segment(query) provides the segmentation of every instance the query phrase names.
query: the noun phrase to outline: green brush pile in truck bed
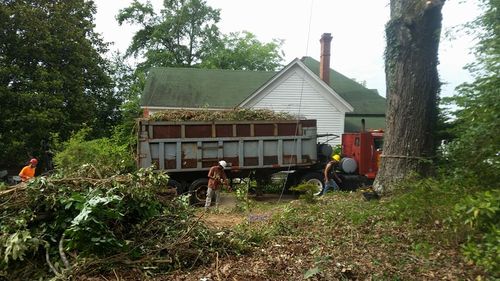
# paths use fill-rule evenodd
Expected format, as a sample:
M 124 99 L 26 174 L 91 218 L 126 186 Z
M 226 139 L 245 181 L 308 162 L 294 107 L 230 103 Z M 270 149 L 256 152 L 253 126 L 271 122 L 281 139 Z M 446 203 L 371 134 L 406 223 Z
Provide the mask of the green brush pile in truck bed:
M 155 113 L 148 119 L 155 121 L 219 121 L 223 120 L 232 121 L 259 120 L 295 120 L 298 118 L 290 113 L 276 112 L 265 109 L 244 109 L 222 110 L 218 111 L 210 110 L 190 110 L 178 109 L 176 110 L 168 110 Z

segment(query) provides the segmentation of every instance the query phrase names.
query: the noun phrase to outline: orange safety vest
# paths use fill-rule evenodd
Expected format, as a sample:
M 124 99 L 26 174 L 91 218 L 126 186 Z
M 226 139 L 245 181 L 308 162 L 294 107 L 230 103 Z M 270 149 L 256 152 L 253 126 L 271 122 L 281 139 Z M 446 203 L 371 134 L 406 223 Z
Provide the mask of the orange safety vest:
M 32 168 L 31 165 L 28 165 L 23 168 L 19 174 L 20 178 L 21 176 L 22 181 L 25 181 L 29 179 L 34 177 L 35 175 L 35 169 L 37 168 Z

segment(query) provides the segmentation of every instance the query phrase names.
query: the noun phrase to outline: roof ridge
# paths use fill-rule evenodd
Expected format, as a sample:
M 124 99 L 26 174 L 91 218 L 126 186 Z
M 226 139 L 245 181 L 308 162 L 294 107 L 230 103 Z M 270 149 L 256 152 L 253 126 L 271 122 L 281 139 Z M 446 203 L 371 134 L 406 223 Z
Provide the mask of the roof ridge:
M 330 66 L 330 70 L 336 72 L 334 73 L 344 78 L 350 80 L 350 82 L 357 84 L 357 86 L 364 88 L 366 90 L 372 91 L 373 90 L 377 90 L 377 95 L 381 96 L 380 95 L 380 92 L 379 94 L 378 89 L 371 89 L 366 86 L 363 85 L 359 82 L 353 78 L 351 78 L 343 74 L 331 67 Z M 309 59 L 313 60 L 317 63 L 320 64 L 320 62 L 313 58 L 309 56 L 305 56 L 301 59 L 303 62 L 303 59 Z

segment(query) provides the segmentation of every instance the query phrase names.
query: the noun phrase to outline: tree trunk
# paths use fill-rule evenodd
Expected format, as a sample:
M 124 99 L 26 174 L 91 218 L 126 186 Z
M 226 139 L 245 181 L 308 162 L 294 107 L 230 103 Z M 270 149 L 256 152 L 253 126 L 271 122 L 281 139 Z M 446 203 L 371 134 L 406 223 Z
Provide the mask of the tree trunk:
M 435 153 L 435 146 L 433 142 L 435 126 L 437 119 L 437 96 L 440 88 L 440 84 L 437 70 L 439 44 L 442 16 L 441 10 L 445 0 L 424 1 L 420 0 L 391 0 L 391 18 L 386 27 L 387 44 L 385 57 L 387 96 L 386 128 L 381 166 L 374 184 L 375 190 L 380 193 L 389 192 L 395 184 L 413 174 L 427 175 L 430 171 L 431 161 Z

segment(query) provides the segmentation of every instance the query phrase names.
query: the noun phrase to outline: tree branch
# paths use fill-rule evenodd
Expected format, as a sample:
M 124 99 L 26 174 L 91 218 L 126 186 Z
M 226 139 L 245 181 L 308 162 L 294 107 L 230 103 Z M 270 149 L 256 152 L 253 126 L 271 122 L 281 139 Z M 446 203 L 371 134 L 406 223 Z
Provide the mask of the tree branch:
M 53 273 L 57 276 L 61 275 L 61 273 L 59 273 L 52 263 L 51 263 L 49 255 L 49 248 L 47 245 L 46 249 L 46 253 L 45 254 L 46 261 L 49 266 L 49 267 Z
M 64 249 L 63 242 L 65 238 L 65 233 L 63 233 L 59 242 L 59 248 L 58 246 L 59 254 L 64 265 L 66 269 L 71 269 L 71 266 L 65 254 Z

